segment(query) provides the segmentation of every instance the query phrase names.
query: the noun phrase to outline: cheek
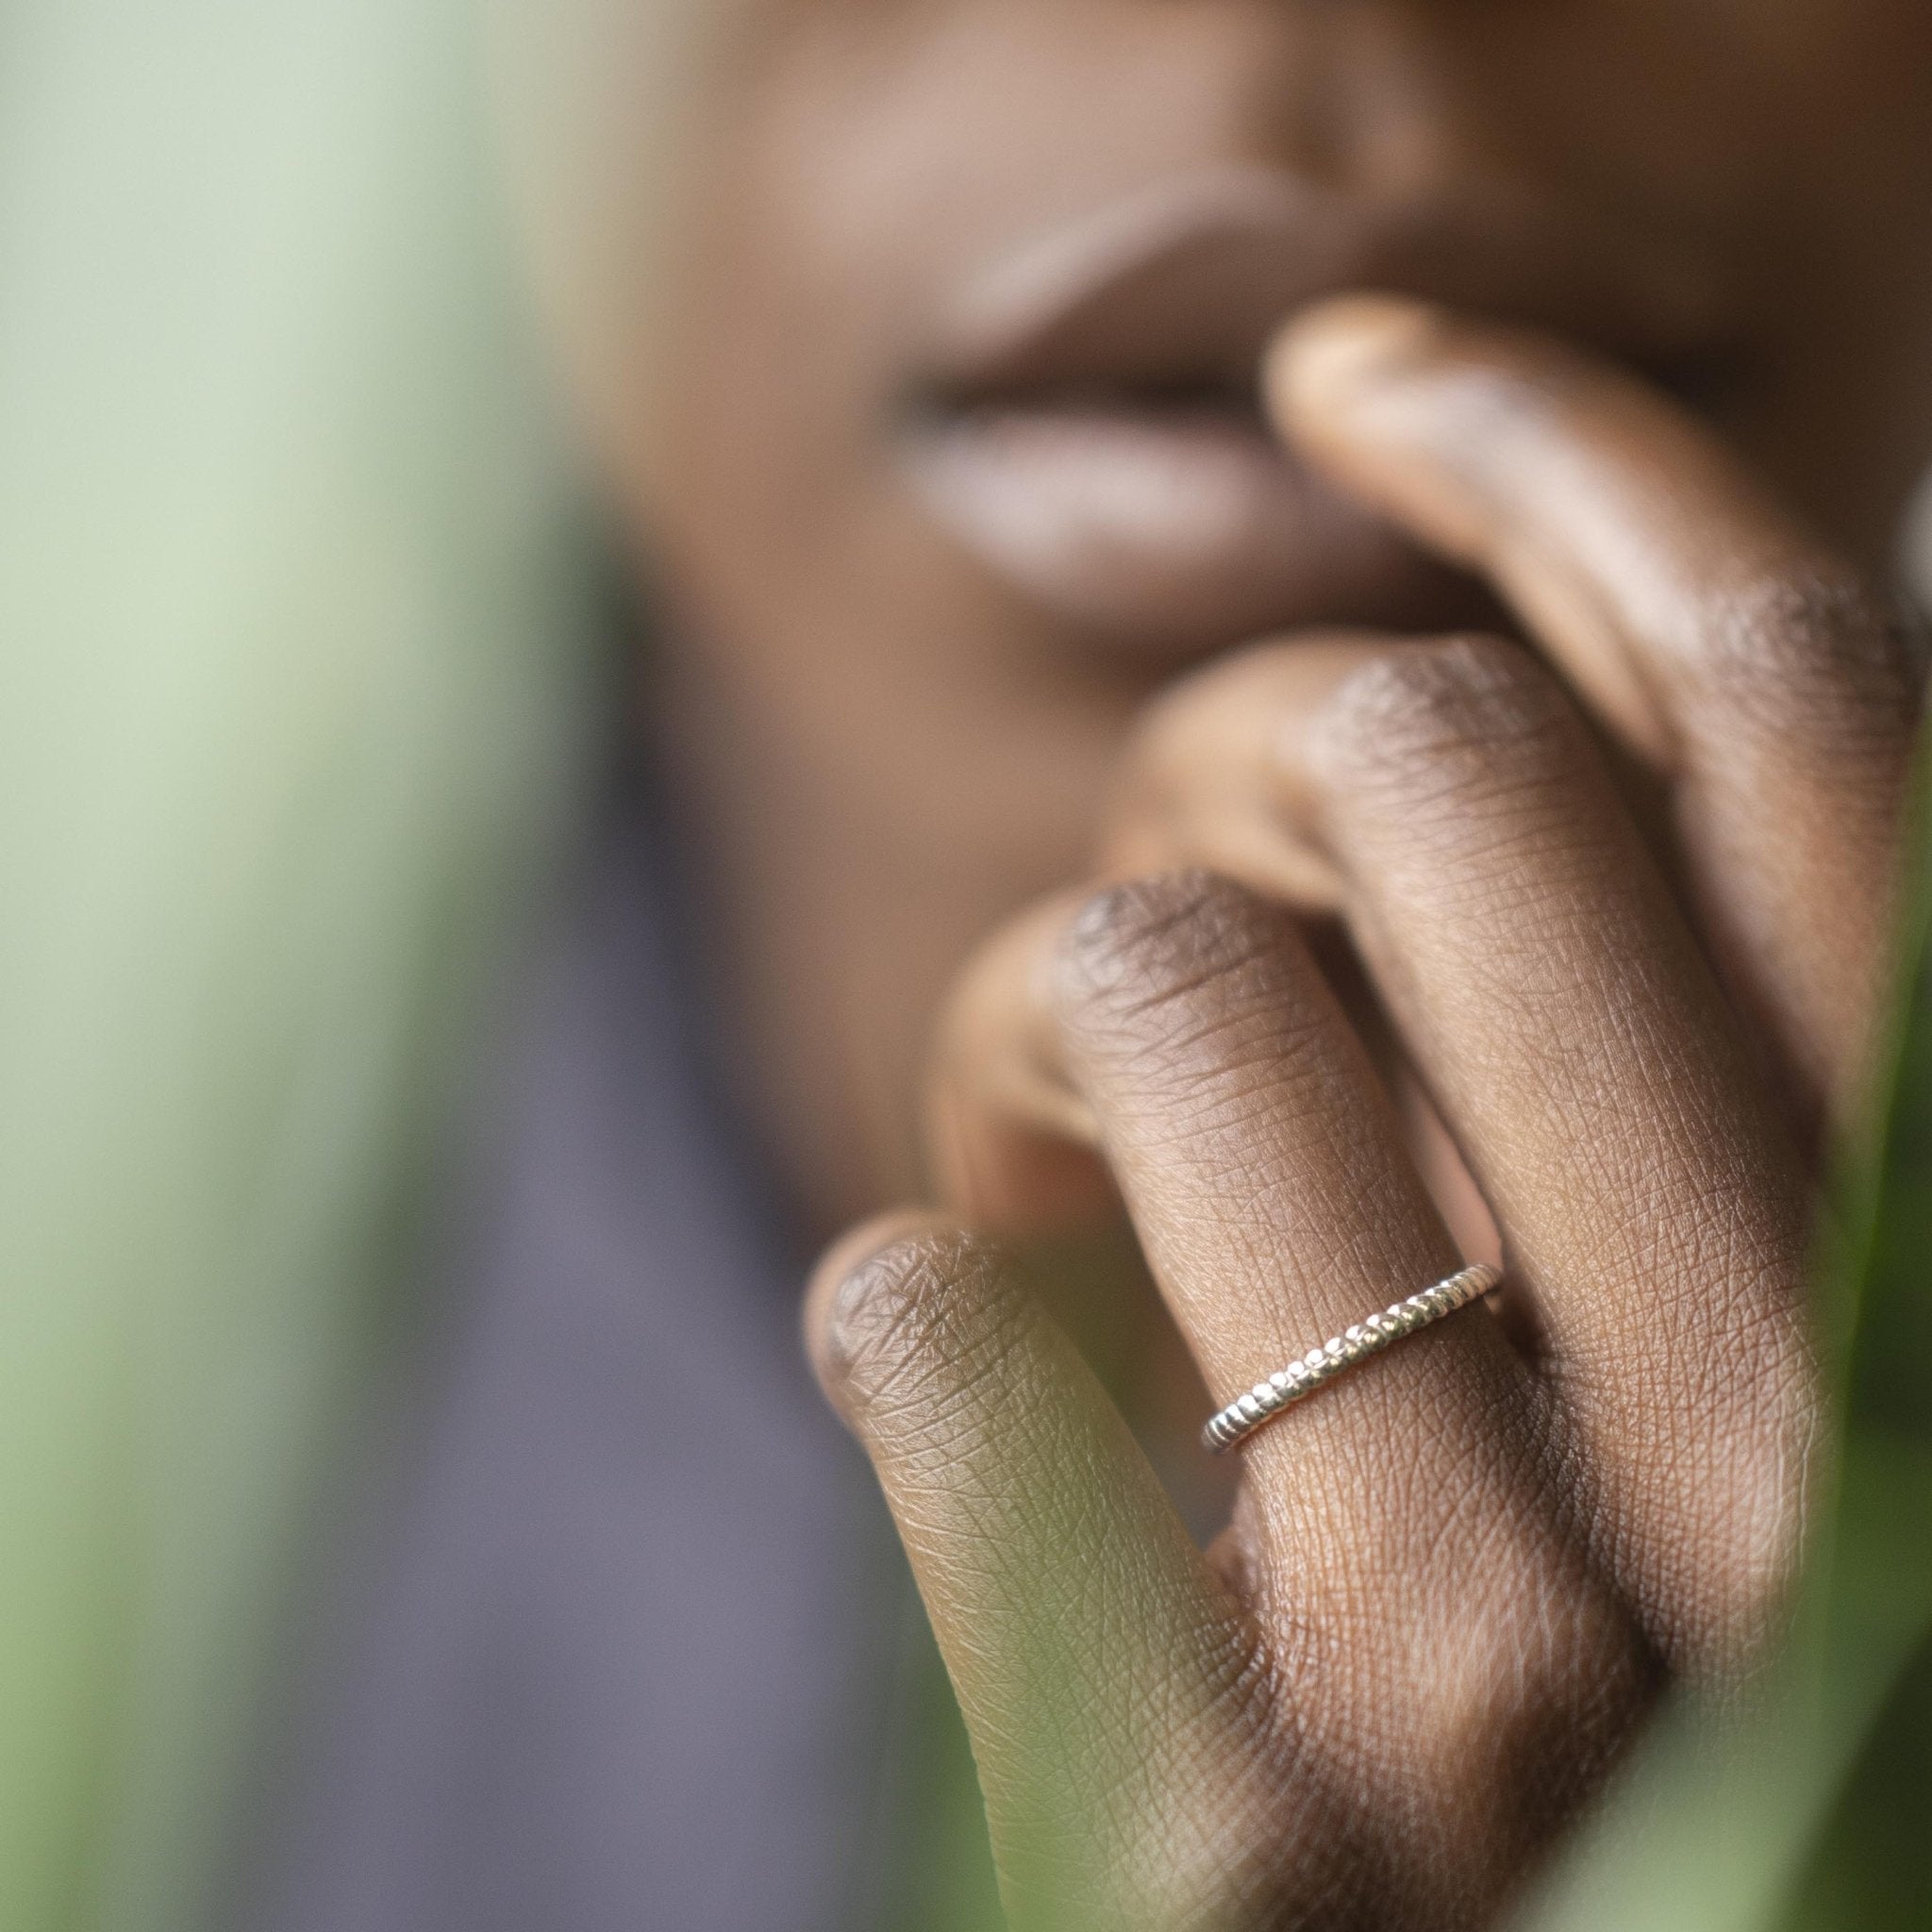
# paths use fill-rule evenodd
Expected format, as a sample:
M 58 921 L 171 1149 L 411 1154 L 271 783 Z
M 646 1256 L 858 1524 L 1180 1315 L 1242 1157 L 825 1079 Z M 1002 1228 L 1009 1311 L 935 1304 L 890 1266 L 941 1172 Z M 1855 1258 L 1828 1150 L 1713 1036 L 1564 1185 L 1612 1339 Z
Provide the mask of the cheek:
M 764 154 L 769 134 L 724 152 L 697 211 L 695 244 L 683 268 L 663 364 L 663 430 L 653 481 L 652 535 L 673 553 L 674 569 L 698 577 L 702 591 L 734 601 L 758 596 L 767 576 L 784 571 L 799 593 L 801 568 L 837 543 L 864 478 L 868 454 L 855 431 L 852 318 L 841 310 L 837 277 L 826 277 L 774 197 Z
M 1002 138 L 985 60 L 941 61 L 944 35 L 913 35 L 907 22 L 874 41 L 858 42 L 841 15 L 773 47 L 710 121 L 666 364 L 665 425 L 649 507 L 651 534 L 717 641 L 808 664 L 815 681 L 852 688 L 867 674 L 903 679 L 943 660 L 956 683 L 1017 618 L 946 545 L 914 504 L 901 475 L 897 437 L 911 372 L 919 367 L 934 295 L 1011 219 L 1012 198 L 989 180 L 990 166 L 1013 145 Z

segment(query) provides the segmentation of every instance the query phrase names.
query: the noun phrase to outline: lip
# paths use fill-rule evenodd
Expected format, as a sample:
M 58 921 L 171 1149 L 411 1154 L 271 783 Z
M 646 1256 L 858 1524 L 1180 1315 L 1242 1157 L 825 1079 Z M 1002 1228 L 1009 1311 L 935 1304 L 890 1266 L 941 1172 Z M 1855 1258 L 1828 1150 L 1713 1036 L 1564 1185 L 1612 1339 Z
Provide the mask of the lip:
M 1557 326 L 1659 371 L 1685 361 L 1684 344 L 1709 339 L 1708 302 L 1688 278 L 1604 271 L 1621 251 L 1492 205 L 1380 214 L 1268 169 L 1215 169 L 1153 185 L 1010 249 L 968 278 L 948 307 L 899 418 L 906 473 L 930 516 L 988 571 L 1089 638 L 1193 655 L 1274 629 L 1327 623 L 1407 625 L 1467 622 L 1485 607 L 1471 586 L 1326 486 L 1270 434 L 1259 408 L 1256 371 L 1269 337 L 1296 308 L 1349 288 L 1379 288 Z

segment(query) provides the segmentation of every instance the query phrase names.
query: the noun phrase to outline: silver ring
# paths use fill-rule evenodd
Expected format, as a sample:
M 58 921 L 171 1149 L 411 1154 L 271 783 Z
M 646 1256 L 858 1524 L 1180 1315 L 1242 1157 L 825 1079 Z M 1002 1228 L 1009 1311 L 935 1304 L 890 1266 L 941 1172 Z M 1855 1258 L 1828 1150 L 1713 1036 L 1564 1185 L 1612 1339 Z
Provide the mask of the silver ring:
M 1489 1264 L 1476 1264 L 1352 1326 L 1287 1368 L 1270 1376 L 1215 1415 L 1204 1428 L 1202 1440 L 1208 1451 L 1219 1455 L 1234 1447 L 1274 1416 L 1391 1345 L 1493 1291 L 1502 1283 L 1502 1270 Z

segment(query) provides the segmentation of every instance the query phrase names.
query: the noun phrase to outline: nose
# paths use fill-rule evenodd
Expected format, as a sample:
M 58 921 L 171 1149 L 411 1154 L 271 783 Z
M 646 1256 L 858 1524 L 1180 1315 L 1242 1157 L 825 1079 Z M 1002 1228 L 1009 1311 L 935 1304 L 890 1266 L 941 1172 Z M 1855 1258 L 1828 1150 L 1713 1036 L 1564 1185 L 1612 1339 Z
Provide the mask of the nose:
M 1198 0 L 1166 9 L 1169 28 L 1195 38 L 1194 61 L 1218 70 L 1229 128 L 1249 158 L 1282 168 L 1313 187 L 1379 201 L 1398 200 L 1470 165 L 1491 118 L 1474 111 L 1469 83 L 1484 39 L 1500 47 L 1506 28 L 1487 18 L 1490 8 L 1424 0 Z M 1146 13 L 1145 0 L 1129 0 L 1128 10 Z

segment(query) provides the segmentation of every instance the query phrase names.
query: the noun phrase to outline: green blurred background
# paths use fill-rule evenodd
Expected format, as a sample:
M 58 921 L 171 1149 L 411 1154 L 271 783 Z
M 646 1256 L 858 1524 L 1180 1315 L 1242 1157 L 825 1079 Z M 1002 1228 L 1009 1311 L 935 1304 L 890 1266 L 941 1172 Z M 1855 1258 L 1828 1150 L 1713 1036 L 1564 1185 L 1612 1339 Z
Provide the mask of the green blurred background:
M 255 1727 L 280 1675 L 272 1634 L 300 1613 L 303 1541 L 327 1504 L 317 1472 L 352 1444 L 410 1239 L 412 1191 L 476 994 L 567 792 L 582 658 L 575 509 L 523 340 L 486 139 L 478 35 L 468 0 L 0 0 L 0 1927 L 207 1925 L 228 1830 L 249 1803 Z

